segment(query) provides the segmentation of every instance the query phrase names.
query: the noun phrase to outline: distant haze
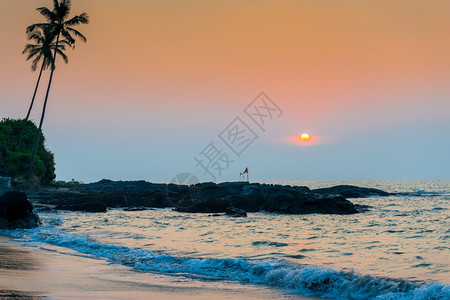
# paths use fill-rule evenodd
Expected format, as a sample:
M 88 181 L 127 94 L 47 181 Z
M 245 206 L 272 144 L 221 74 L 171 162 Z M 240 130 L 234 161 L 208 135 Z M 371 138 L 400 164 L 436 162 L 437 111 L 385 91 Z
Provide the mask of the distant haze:
M 72 0 L 72 15 L 87 11 L 92 22 L 77 27 L 88 39 L 86 44 L 78 41 L 74 51 L 68 50 L 69 65 L 57 61 L 44 128 L 48 148 L 55 153 L 57 179 L 68 180 L 94 181 L 104 178 L 129 180 L 136 179 L 163 182 L 182 172 L 192 173 L 201 180 L 212 180 L 194 160 L 202 158 L 202 149 L 212 156 L 211 141 L 218 151 L 215 161 L 225 167 L 218 175 L 217 165 L 210 166 L 218 181 L 237 180 L 247 166 L 252 180 L 450 179 L 450 1 L 427 0 L 393 1 L 389 0 L 307 1 L 226 1 Z M 28 25 L 44 20 L 35 9 L 41 6 L 53 7 L 50 0 L 22 1 L 0 0 L 0 117 L 21 118 L 25 116 L 38 74 L 30 71 L 30 64 L 21 53 L 27 41 L 25 31 Z M 261 128 L 243 110 L 263 91 L 279 107 Z M 248 135 L 234 141 L 238 155 L 222 140 L 243 124 L 232 123 L 238 117 L 258 137 L 247 145 Z M 308 132 L 318 142 L 308 146 L 289 142 L 289 137 Z M 38 123 L 44 95 L 44 83 L 31 119 Z M 229 159 L 226 169 L 223 154 Z

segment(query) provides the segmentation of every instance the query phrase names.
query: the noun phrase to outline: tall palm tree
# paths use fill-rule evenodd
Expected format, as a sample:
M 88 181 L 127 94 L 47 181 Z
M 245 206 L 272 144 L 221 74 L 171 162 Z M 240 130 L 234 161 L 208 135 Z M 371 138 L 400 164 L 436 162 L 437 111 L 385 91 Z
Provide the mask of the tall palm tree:
M 66 40 L 62 40 L 57 48 L 53 42 L 55 36 L 51 26 L 44 26 L 35 29 L 34 31 L 28 34 L 28 38 L 36 43 L 34 44 L 27 44 L 21 54 L 27 54 L 27 60 L 33 59 L 31 67 L 32 71 L 36 71 L 38 63 L 42 60 L 42 62 L 39 74 L 30 105 L 25 119 L 24 119 L 18 143 L 16 148 L 20 148 L 25 130 L 33 105 L 43 71 L 50 67 L 52 65 L 53 53 L 52 49 L 55 49 L 57 54 L 61 56 L 65 63 L 68 63 L 68 57 L 64 54 L 65 46 L 71 44 Z
M 85 36 L 71 26 L 82 24 L 88 24 L 89 20 L 88 15 L 85 13 L 69 18 L 69 15 L 71 7 L 71 0 L 53 0 L 53 10 L 51 10 L 46 7 L 41 7 L 37 9 L 46 19 L 49 23 L 40 23 L 31 25 L 27 28 L 27 32 L 32 32 L 39 27 L 48 26 L 52 28 L 56 37 L 55 47 L 52 62 L 52 66 L 44 103 L 38 130 L 33 151 L 32 158 L 30 164 L 29 173 L 31 174 L 38 144 L 41 132 L 46 109 L 47 102 L 53 77 L 55 66 L 55 62 L 59 41 L 61 35 L 72 45 L 76 44 L 73 36 L 77 37 L 84 42 L 87 42 Z

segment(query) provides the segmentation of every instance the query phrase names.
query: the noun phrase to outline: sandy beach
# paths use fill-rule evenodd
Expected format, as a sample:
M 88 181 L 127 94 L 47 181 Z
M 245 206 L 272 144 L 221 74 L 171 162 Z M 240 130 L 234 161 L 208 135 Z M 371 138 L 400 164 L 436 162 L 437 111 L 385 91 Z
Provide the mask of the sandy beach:
M 102 260 L 88 258 L 70 250 L 48 245 L 24 248 L 17 242 L 11 241 L 7 236 L 0 236 L 0 299 L 7 299 L 213 299 L 312 299 L 286 294 L 260 286 L 243 285 L 229 282 L 203 282 L 186 278 L 165 276 L 134 271 L 124 266 L 116 265 L 111 265 Z

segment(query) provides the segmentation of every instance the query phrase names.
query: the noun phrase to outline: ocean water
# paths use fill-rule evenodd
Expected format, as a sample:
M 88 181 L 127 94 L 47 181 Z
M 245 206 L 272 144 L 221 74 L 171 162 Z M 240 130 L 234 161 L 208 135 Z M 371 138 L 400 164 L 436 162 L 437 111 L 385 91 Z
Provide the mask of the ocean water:
M 247 218 L 182 213 L 166 209 L 139 211 L 110 210 L 106 213 L 56 212 L 39 213 L 44 225 L 38 229 L 1 231 L 28 246 L 44 246 L 48 244 L 70 249 L 87 256 L 126 266 L 137 271 L 193 278 L 206 282 L 215 281 L 231 281 L 249 285 L 261 285 L 293 294 L 338 299 L 450 299 L 450 180 L 435 181 L 394 181 L 318 182 L 273 182 L 294 185 L 306 185 L 312 189 L 342 184 L 352 184 L 360 186 L 377 188 L 397 194 L 393 196 L 348 199 L 356 204 L 368 205 L 372 207 L 368 212 L 351 215 L 286 215 L 261 212 L 248 214 Z

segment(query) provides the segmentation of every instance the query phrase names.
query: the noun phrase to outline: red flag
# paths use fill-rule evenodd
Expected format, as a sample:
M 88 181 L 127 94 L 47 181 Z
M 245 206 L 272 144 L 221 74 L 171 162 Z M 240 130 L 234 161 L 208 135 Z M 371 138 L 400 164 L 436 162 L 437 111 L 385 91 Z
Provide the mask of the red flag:
M 248 169 L 246 166 L 246 170 L 245 168 L 244 172 L 241 173 L 242 175 L 248 173 Z

